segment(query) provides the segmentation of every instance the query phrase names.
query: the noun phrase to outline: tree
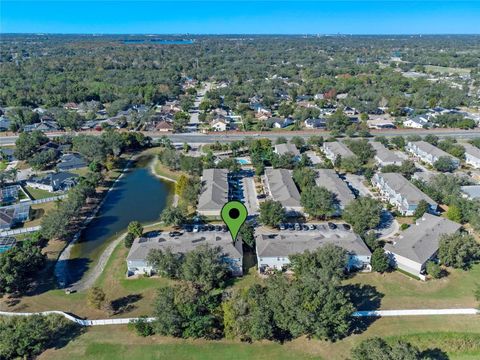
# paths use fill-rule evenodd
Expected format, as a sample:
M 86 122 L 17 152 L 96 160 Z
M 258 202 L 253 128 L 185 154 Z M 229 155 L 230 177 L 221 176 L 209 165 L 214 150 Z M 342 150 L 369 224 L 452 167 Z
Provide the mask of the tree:
M 129 323 L 129 327 L 133 328 L 137 334 L 138 335 L 144 337 L 150 336 L 154 334 L 154 332 L 153 327 L 151 323 L 147 321 L 147 317 L 146 316 L 142 316 L 137 319 L 133 320 Z
M 378 337 L 374 337 L 363 341 L 351 350 L 352 360 L 421 360 L 423 357 L 418 349 L 409 343 L 401 341 L 397 341 L 393 345 L 389 345 L 386 341 Z
M 422 217 L 424 214 L 429 212 L 430 208 L 430 206 L 427 201 L 426 201 L 422 199 L 418 204 L 417 207 L 414 212 L 413 216 L 414 220 L 416 220 Z
M 336 214 L 337 212 L 338 201 L 335 194 L 323 187 L 316 187 L 308 187 L 302 191 L 301 198 L 300 202 L 306 212 L 312 217 L 324 219 L 332 216 Z
M 34 170 L 44 170 L 51 166 L 53 163 L 57 158 L 57 153 L 56 151 L 52 149 L 42 151 L 38 152 L 33 155 L 27 160 Z
M 0 318 L 0 350 L 0 359 L 32 359 L 39 355 L 45 350 L 58 344 L 58 339 L 71 339 L 80 333 L 79 325 L 68 320 L 62 316 L 56 315 L 42 315 L 20 316 L 6 316 Z
M 208 293 L 197 287 L 192 284 L 186 283 L 181 283 L 173 287 L 169 286 L 160 288 L 154 306 L 154 312 L 156 319 L 152 324 L 154 330 L 156 334 L 187 338 L 203 338 L 212 339 L 219 338 L 222 334 L 220 314 L 217 310 L 220 300 L 220 296 Z
M 124 244 L 126 248 L 131 248 L 135 239 L 135 237 L 132 233 L 128 232 L 125 236 L 124 240 Z
M 101 309 L 103 306 L 106 300 L 106 296 L 104 292 L 101 288 L 95 286 L 91 288 L 90 288 L 87 294 L 87 302 L 90 307 L 97 309 Z
M 455 268 L 468 269 L 471 265 L 471 264 L 480 259 L 480 246 L 471 235 L 459 233 L 455 233 L 449 235 L 445 234 L 440 237 L 438 256 L 441 264 Z
M 317 176 L 317 174 L 314 169 L 307 167 L 297 167 L 293 172 L 292 177 L 296 184 L 297 184 L 301 191 L 303 191 L 308 188 L 314 187 L 316 184 L 315 179 Z
M 46 261 L 46 255 L 41 253 L 41 248 L 37 245 L 35 241 L 29 240 L 25 240 L 11 249 L 0 254 L 0 294 L 11 293 L 22 293 L 28 290 L 32 279 L 44 265 Z
M 27 133 L 24 132 L 20 134 L 15 143 L 15 156 L 20 160 L 27 160 L 36 153 L 39 147 L 44 144 L 48 142 L 48 138 L 41 132 L 37 130 Z
M 453 159 L 447 156 L 441 156 L 433 165 L 435 169 L 441 172 L 453 172 L 457 167 Z
M 223 288 L 226 284 L 225 282 L 229 273 L 229 269 L 227 263 L 223 261 L 223 255 L 221 247 L 214 247 L 206 245 L 201 245 L 186 254 L 182 266 L 182 278 L 185 280 L 190 281 L 201 286 L 206 292 L 216 288 Z
M 389 259 L 382 247 L 378 247 L 373 251 L 371 259 L 372 270 L 382 273 L 388 271 L 390 267 Z
M 286 144 L 288 142 L 286 138 L 282 136 L 278 136 L 280 137 L 277 137 L 275 144 L 279 145 L 280 144 Z
M 128 225 L 127 229 L 129 234 L 130 232 L 135 238 L 140 237 L 142 236 L 143 232 L 143 227 L 140 222 L 136 221 L 131 221 Z
M 249 247 L 253 249 L 255 247 L 255 243 L 254 228 L 252 224 L 248 222 L 244 222 L 240 228 L 238 235 L 239 237 L 243 242 L 245 244 Z
M 344 272 L 348 259 L 348 255 L 345 249 L 330 243 L 311 252 L 308 250 L 301 254 L 290 255 L 291 267 L 297 278 L 304 278 L 310 276 L 312 276 L 318 279 L 324 279 L 329 281 L 338 282 L 345 277 Z
M 442 270 L 439 264 L 433 261 L 428 261 L 426 265 L 426 271 L 428 275 L 435 279 L 441 278 L 442 274 Z
M 458 206 L 454 205 L 450 205 L 446 213 L 446 216 L 449 220 L 457 222 L 462 222 L 462 220 L 463 218 L 461 209 Z
M 301 152 L 302 150 L 305 145 L 305 141 L 302 137 L 296 136 L 295 136 L 291 138 L 290 143 L 294 144 Z
M 169 206 L 168 206 L 162 211 L 161 216 L 161 221 L 162 221 L 167 225 L 179 226 L 186 222 L 185 211 L 186 210 L 179 207 Z
M 362 168 L 362 163 L 360 159 L 358 157 L 354 156 L 350 156 L 350 157 L 341 158 L 340 165 L 339 167 L 345 171 L 346 172 L 355 174 L 359 172 Z
M 380 224 L 381 218 L 382 206 L 379 201 L 369 197 L 359 197 L 346 206 L 343 212 L 343 219 L 352 225 L 354 231 L 360 234 L 364 234 L 368 230 L 376 228 Z
M 375 151 L 369 141 L 365 139 L 361 139 L 361 140 L 354 141 L 350 140 L 346 142 L 351 151 L 357 156 L 360 161 L 364 164 L 366 163 L 375 156 Z
M 168 248 L 164 250 L 158 249 L 154 249 L 150 250 L 148 254 L 146 259 L 148 264 L 154 269 L 156 273 L 160 275 L 168 278 L 175 279 L 179 278 L 181 274 L 181 266 L 183 262 L 183 258 L 181 254 L 175 254 Z
M 281 203 L 273 200 L 266 200 L 260 204 L 260 213 L 259 218 L 260 222 L 264 224 L 272 227 L 276 226 L 284 221 L 286 214 L 285 210 L 282 206 Z

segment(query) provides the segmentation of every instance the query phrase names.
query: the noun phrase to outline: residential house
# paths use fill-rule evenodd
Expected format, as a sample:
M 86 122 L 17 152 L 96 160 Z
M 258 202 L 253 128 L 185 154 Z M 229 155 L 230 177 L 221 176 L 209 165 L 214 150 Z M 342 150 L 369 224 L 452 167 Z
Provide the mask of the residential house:
M 277 118 L 271 118 L 267 120 L 267 124 L 269 127 L 276 128 L 281 129 L 279 128 L 284 128 L 293 124 L 295 124 L 294 123 L 293 119 L 289 118 L 283 118 L 285 119 Z
M 62 155 L 59 160 L 60 160 L 56 167 L 60 172 L 69 170 L 82 168 L 87 166 L 87 164 L 83 157 L 79 154 L 73 153 L 68 153 L 63 155 Z
M 299 160 L 301 156 L 300 153 L 295 144 L 290 143 L 287 143 L 283 144 L 278 144 L 274 145 L 274 153 L 278 155 L 283 155 L 289 153 L 293 155 L 296 160 Z
M 20 223 L 26 222 L 29 218 L 30 208 L 30 204 L 20 203 L 18 204 L 0 208 L 0 230 L 8 230 Z
M 428 117 L 424 115 L 417 115 L 417 116 L 410 118 L 409 118 L 403 122 L 403 126 L 409 128 L 415 128 L 420 129 L 431 126 L 431 124 L 429 121 Z
M 343 113 L 347 116 L 354 116 L 358 114 L 358 111 L 354 108 L 348 106 L 343 109 Z
M 425 141 L 417 141 L 413 142 L 408 142 L 405 148 L 406 150 L 424 162 L 432 165 L 442 157 L 446 157 L 450 158 L 457 167 L 460 165 L 460 160 L 440 149 Z
M 335 194 L 337 201 L 337 210 L 336 215 L 339 216 L 343 210 L 349 203 L 355 199 L 355 197 L 351 190 L 348 186 L 338 175 L 333 169 L 316 169 L 317 174 L 316 181 L 317 186 L 323 187 Z
M 439 217 L 426 213 L 398 237 L 392 244 L 388 243 L 385 246 L 385 251 L 389 256 L 392 265 L 421 279 L 426 280 L 425 271 L 426 263 L 435 258 L 438 251 L 440 238 L 444 234 L 452 234 L 458 231 L 462 225 L 442 217 Z
M 35 176 L 30 178 L 26 180 L 26 185 L 30 187 L 45 190 L 51 192 L 64 191 L 68 190 L 77 184 L 78 179 L 78 175 L 66 172 L 60 172 L 56 173 L 49 173 L 42 176 Z
M 438 204 L 410 182 L 402 175 L 398 173 L 376 173 L 372 179 L 372 184 L 377 187 L 384 200 L 385 200 L 397 208 L 400 213 L 405 216 L 412 216 L 414 213 L 418 205 L 422 200 L 426 201 L 429 205 L 431 213 L 437 211 Z
M 388 165 L 395 165 L 400 166 L 403 160 L 396 154 L 391 150 L 385 147 L 382 143 L 373 141 L 375 142 L 369 142 L 372 146 L 376 153 L 374 158 L 378 165 L 381 167 Z
M 396 127 L 392 121 L 384 119 L 374 119 L 370 120 L 367 120 L 367 126 L 371 129 L 395 129 Z
M 477 169 L 480 169 L 480 149 L 475 146 L 468 143 L 462 144 L 462 145 L 465 149 L 465 163 Z
M 25 132 L 29 132 L 37 130 L 40 131 L 45 132 L 56 131 L 60 130 L 60 126 L 58 125 L 56 121 L 50 120 L 45 120 L 38 123 L 27 125 L 25 125 L 23 129 Z
M 173 127 L 172 123 L 165 121 L 164 122 L 163 120 L 156 123 L 154 128 L 156 131 L 163 132 L 169 132 L 173 131 Z
M 218 119 L 214 119 L 210 124 L 210 127 L 215 131 L 225 131 L 228 129 L 228 125 L 227 121 L 223 119 L 217 118 Z
M 259 233 L 255 235 L 258 270 L 261 274 L 271 270 L 288 270 L 290 263 L 290 256 L 308 251 L 312 252 L 323 246 L 330 244 L 338 246 L 346 250 L 348 254 L 348 259 L 344 267 L 349 271 L 354 270 L 363 270 L 370 271 L 371 252 L 359 236 L 351 231 L 327 230 L 322 232 L 282 232 L 273 234 Z
M 199 197 L 197 212 L 202 215 L 207 216 L 220 216 L 221 210 L 225 203 L 227 203 L 229 199 L 229 194 L 228 169 L 204 169 L 201 180 L 202 180 L 202 191 Z
M 155 269 L 147 261 L 147 256 L 151 250 L 156 249 L 165 251 L 168 249 L 175 254 L 185 254 L 195 249 L 201 245 L 205 245 L 213 247 L 220 247 L 223 256 L 222 260 L 227 263 L 233 276 L 243 276 L 243 250 L 241 241 L 232 242 L 231 236 L 228 232 L 214 231 L 209 232 L 187 233 L 173 237 L 164 232 L 156 233 L 150 237 L 143 237 L 135 239 L 130 250 L 126 260 L 127 264 L 127 276 L 136 275 L 151 275 L 155 273 Z
M 64 108 L 68 110 L 78 110 L 79 108 L 77 103 L 73 102 L 69 102 L 65 104 L 64 103 Z
M 324 142 L 322 148 L 323 152 L 324 152 L 326 157 L 334 163 L 338 156 L 342 158 L 346 158 L 355 156 L 355 154 L 343 143 L 339 142 L 335 141 L 337 142 Z
M 286 169 L 277 169 L 267 168 L 265 171 L 265 189 L 270 198 L 281 203 L 288 213 L 292 215 L 304 212 L 300 202 L 300 194 L 293 180 L 291 171 Z
M 322 118 L 317 118 L 313 119 L 309 118 L 310 119 L 306 119 L 304 122 L 305 127 L 311 129 L 325 129 L 326 127 L 326 119 Z

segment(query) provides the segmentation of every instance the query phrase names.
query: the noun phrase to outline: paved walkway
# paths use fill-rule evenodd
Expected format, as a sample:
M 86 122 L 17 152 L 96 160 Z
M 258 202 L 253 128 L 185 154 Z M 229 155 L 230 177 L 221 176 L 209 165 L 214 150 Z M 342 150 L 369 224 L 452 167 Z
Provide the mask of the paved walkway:
M 463 309 L 423 309 L 401 310 L 390 310 L 368 311 L 358 311 L 353 314 L 354 317 L 381 317 L 404 316 L 431 316 L 454 315 L 479 315 L 479 310 L 472 308 L 465 308 Z M 6 312 L 0 311 L 0 316 L 29 316 L 37 314 L 45 315 L 56 314 L 63 316 L 69 320 L 83 326 L 121 325 L 127 324 L 140 318 L 99 319 L 95 320 L 81 319 L 61 311 L 48 311 L 36 313 L 28 313 Z M 156 318 L 147 318 L 146 321 L 151 322 Z

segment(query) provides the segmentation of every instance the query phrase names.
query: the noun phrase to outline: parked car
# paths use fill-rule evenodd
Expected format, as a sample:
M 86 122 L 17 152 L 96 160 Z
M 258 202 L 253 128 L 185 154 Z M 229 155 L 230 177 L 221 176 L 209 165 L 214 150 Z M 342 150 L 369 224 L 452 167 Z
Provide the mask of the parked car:
M 316 226 L 314 224 L 310 224 L 309 226 L 309 230 L 315 230 L 316 228 Z
M 302 228 L 304 231 L 308 231 L 309 230 L 309 226 L 305 224 L 302 226 Z
M 298 231 L 301 230 L 301 225 L 299 223 L 295 223 L 294 228 L 294 229 Z
M 280 225 L 279 223 L 279 229 L 281 230 L 285 230 L 286 229 L 285 224 L 281 223 Z
M 333 230 L 337 229 L 337 225 L 331 222 L 328 222 L 328 227 L 332 230 Z
M 172 237 L 178 236 L 182 235 L 182 232 L 178 231 L 173 231 L 169 233 L 169 236 Z
M 209 226 L 208 224 L 208 230 L 210 231 L 214 231 L 215 229 L 215 227 L 214 226 L 210 224 Z
M 294 224 L 290 223 L 289 224 L 288 222 L 287 227 L 289 230 L 293 230 L 294 228 Z
M 344 230 L 348 231 L 351 230 L 351 226 L 348 224 L 342 224 Z
M 222 226 L 218 225 L 216 227 L 215 225 L 215 230 L 218 231 L 222 231 Z
M 200 228 L 200 226 L 198 225 L 194 225 L 193 230 L 194 234 L 195 233 L 199 232 Z

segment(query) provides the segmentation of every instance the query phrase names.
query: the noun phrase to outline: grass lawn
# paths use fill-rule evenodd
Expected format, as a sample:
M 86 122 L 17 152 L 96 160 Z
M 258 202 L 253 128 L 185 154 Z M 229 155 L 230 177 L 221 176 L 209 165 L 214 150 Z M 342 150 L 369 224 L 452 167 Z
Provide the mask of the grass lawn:
M 38 189 L 30 187 L 26 187 L 26 190 L 31 196 L 35 200 L 47 198 L 52 197 L 58 195 L 57 193 L 52 193 L 48 191 L 40 189 Z
M 347 283 L 360 284 L 367 284 L 375 287 L 378 292 L 385 294 L 381 301 L 381 309 L 432 308 L 457 307 L 476 307 L 477 304 L 473 296 L 473 291 L 480 278 L 480 263 L 473 266 L 471 270 L 467 271 L 452 269 L 448 270 L 452 272 L 446 277 L 441 279 L 424 282 L 416 280 L 397 271 L 385 274 L 373 273 L 361 273 L 346 281 Z
M 4 171 L 7 167 L 8 166 L 8 162 L 4 160 L 2 161 L 0 161 L 0 171 Z
M 424 69 L 428 72 L 450 73 L 456 73 L 460 75 L 467 74 L 469 74 L 471 70 L 467 68 L 463 68 L 447 67 L 430 65 L 426 65 Z
M 364 332 L 334 343 L 301 338 L 282 344 L 265 341 L 251 344 L 232 341 L 183 340 L 158 336 L 143 338 L 136 335 L 125 326 L 105 326 L 89 328 L 85 333 L 61 349 L 49 350 L 39 357 L 43 360 L 68 359 L 213 359 L 232 359 L 236 360 L 251 359 L 328 359 L 335 360 L 348 358 L 351 348 L 363 340 L 375 336 L 381 336 L 392 342 L 399 339 L 411 342 L 423 350 L 430 348 L 438 348 L 447 353 L 451 359 L 471 360 L 480 358 L 480 317 L 452 316 L 438 317 L 411 317 L 378 319 Z
M 49 212 L 55 209 L 56 207 L 56 201 L 51 201 L 53 202 L 49 202 L 40 204 L 36 204 L 31 206 L 30 219 L 29 221 L 25 222 L 23 226 L 26 227 L 33 227 L 39 225 L 40 225 L 43 216 L 44 216 Z

